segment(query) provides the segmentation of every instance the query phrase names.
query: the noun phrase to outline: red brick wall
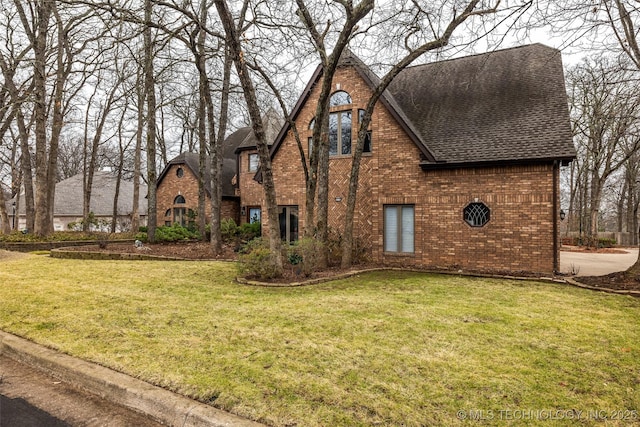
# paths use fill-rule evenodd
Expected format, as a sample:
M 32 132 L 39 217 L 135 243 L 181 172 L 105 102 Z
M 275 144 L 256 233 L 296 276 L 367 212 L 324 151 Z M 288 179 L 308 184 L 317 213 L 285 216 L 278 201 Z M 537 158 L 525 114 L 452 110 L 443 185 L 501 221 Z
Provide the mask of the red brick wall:
M 173 212 L 173 207 L 179 207 L 173 203 L 177 195 L 182 195 L 185 199 L 186 203 L 180 206 L 197 212 L 198 204 L 198 183 L 196 177 L 188 166 L 182 164 L 180 165 L 171 165 L 166 175 L 157 188 L 157 225 L 164 225 L 165 221 L 174 217 L 165 218 L 165 212 L 170 208 Z M 239 216 L 239 201 L 231 199 L 223 199 L 221 209 L 221 215 L 222 219 L 231 218 L 238 223 L 240 219 Z M 208 223 L 210 221 L 211 211 L 210 199 L 207 194 L 205 204 L 205 212 Z M 177 168 L 183 168 L 184 174 L 180 179 L 177 175 Z
M 510 166 L 470 169 L 424 171 L 419 167 L 420 151 L 383 105 L 378 104 L 371 119 L 373 153 L 362 160 L 355 232 L 359 241 L 367 247 L 373 260 L 385 264 L 516 272 L 525 271 L 552 273 L 557 255 L 554 251 L 553 217 L 554 213 L 553 192 L 553 165 Z M 297 147 L 290 131 L 273 160 L 274 177 L 279 205 L 297 205 L 300 213 L 300 231 L 304 228 L 305 183 Z M 408 255 L 383 253 L 383 208 L 384 204 L 415 204 L 415 253 Z M 329 226 L 342 232 L 351 162 L 350 157 L 332 157 L 330 164 Z M 353 141 L 357 130 L 357 109 L 365 107 L 370 91 L 354 69 L 339 69 L 334 79 L 334 91 L 339 86 L 351 95 L 353 104 L 347 108 L 352 109 Z M 262 187 L 253 180 L 253 172 L 247 172 L 247 152 L 241 156 L 240 188 L 243 205 L 262 205 Z M 491 221 L 482 228 L 470 227 L 463 219 L 463 208 L 475 200 L 485 203 L 491 210 Z M 315 112 L 319 87 L 315 88 L 298 116 L 297 124 L 305 149 L 311 132 L 307 127 Z M 336 107 L 335 112 L 346 108 Z

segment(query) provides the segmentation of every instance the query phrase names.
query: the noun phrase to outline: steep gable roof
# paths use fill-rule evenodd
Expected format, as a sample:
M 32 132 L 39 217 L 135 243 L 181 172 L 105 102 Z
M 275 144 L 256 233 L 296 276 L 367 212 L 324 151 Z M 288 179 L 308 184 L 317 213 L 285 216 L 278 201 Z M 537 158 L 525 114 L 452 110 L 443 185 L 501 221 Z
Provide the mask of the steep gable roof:
M 575 156 L 569 119 L 560 51 L 539 44 L 525 46 L 408 68 L 398 75 L 388 89 L 418 133 L 423 144 L 431 150 L 437 162 L 452 164 L 519 161 L 572 160 Z M 429 161 L 422 161 L 424 167 L 432 166 Z
M 269 146 L 272 145 L 283 125 L 283 119 L 274 109 L 269 108 L 263 117 L 263 125 L 266 139 Z M 253 131 L 251 125 L 240 129 L 233 134 L 228 139 L 234 140 L 242 138 L 235 151 L 237 153 L 241 151 L 255 149 L 257 146 L 257 139 Z
M 248 128 L 241 128 L 229 136 L 223 143 L 222 189 L 222 193 L 223 197 L 236 197 L 235 192 L 235 188 L 232 182 L 236 172 L 236 161 L 235 152 L 247 137 L 248 132 Z M 184 152 L 169 161 L 157 179 L 158 186 L 165 177 L 172 165 L 186 165 L 196 177 L 199 177 L 199 154 L 191 152 Z M 211 196 L 211 178 L 209 168 L 205 168 L 205 174 L 204 181 L 206 193 Z M 205 160 L 209 163 L 210 159 L 208 155 Z
M 569 161 L 575 158 L 569 119 L 561 56 L 558 50 L 539 44 L 524 46 L 407 68 L 401 72 L 379 99 L 403 128 L 422 153 L 421 166 L 426 169 L 437 167 L 458 167 L 492 163 L 549 161 L 554 160 Z M 377 85 L 380 79 L 358 58 L 347 49 L 341 58 L 340 67 L 352 66 L 370 87 Z M 311 91 L 323 74 L 319 65 L 290 115 L 290 120 L 295 120 Z M 287 122 L 281 130 L 271 150 L 272 156 L 277 152 L 289 128 Z

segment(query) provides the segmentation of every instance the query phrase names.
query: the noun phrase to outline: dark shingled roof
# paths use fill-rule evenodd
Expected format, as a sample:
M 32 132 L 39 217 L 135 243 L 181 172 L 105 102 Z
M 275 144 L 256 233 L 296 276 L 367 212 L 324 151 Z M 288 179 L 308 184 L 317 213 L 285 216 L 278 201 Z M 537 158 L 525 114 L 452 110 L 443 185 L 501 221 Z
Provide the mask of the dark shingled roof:
M 242 128 L 231 135 L 224 141 L 223 152 L 222 185 L 222 196 L 227 198 L 230 197 L 237 197 L 235 194 L 235 188 L 232 182 L 236 172 L 236 158 L 235 151 L 245 138 L 249 128 Z M 169 161 L 160 175 L 157 181 L 158 185 L 163 180 L 172 165 L 186 165 L 193 173 L 197 178 L 199 175 L 199 153 L 184 152 Z M 210 172 L 207 167 L 205 174 L 205 189 L 209 196 L 211 195 L 211 185 Z M 211 162 L 209 156 L 207 156 L 207 163 Z
M 425 169 L 440 167 L 462 167 L 498 163 L 520 163 L 543 162 L 555 160 L 570 161 L 576 156 L 571 133 L 561 56 L 558 50 L 539 44 L 524 46 L 407 68 L 400 73 L 379 100 L 395 118 L 422 152 L 421 166 Z M 340 66 L 353 66 L 370 86 L 375 86 L 380 80 L 361 60 L 347 50 L 341 58 Z M 319 66 L 290 116 L 295 120 L 310 91 L 323 74 Z M 277 151 L 287 130 L 285 125 L 272 150 L 272 156 Z
M 268 145 L 271 146 L 282 127 L 284 121 L 282 117 L 280 117 L 274 109 L 269 108 L 262 119 L 265 135 Z M 232 140 L 233 138 L 234 144 L 238 139 L 242 138 L 242 139 L 237 146 L 236 153 L 245 150 L 251 150 L 257 148 L 257 140 L 251 126 L 240 129 L 228 137 L 227 141 Z
M 436 162 L 461 163 L 549 160 L 553 159 L 570 160 L 576 156 L 570 126 L 560 51 L 538 44 L 526 46 L 407 68 L 394 81 L 388 90 L 417 131 L 422 142 L 434 155 Z M 422 162 L 426 167 L 430 162 Z

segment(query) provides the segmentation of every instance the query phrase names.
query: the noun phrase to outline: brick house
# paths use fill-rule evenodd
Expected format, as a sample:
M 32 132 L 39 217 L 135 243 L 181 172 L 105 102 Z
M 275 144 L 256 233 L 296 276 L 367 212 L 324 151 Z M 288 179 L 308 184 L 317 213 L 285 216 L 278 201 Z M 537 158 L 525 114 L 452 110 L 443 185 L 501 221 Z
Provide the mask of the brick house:
M 197 211 L 198 203 L 199 153 L 184 152 L 169 161 L 157 179 L 157 225 L 171 225 L 175 223 L 185 226 L 194 221 L 194 216 Z M 246 152 L 249 157 L 256 152 L 257 141 L 251 127 L 242 127 L 226 138 L 223 144 L 222 197 L 221 219 L 233 219 L 237 224 L 241 223 L 241 217 L 248 218 L 244 208 L 240 210 L 240 200 L 237 182 L 238 164 L 237 152 Z M 283 120 L 277 116 L 273 110 L 268 110 L 264 117 L 266 134 L 269 139 L 273 140 L 282 126 Z M 210 170 L 205 170 L 205 212 L 208 223 L 211 215 L 211 207 L 210 203 L 211 191 Z M 250 209 L 256 220 L 260 220 L 258 213 Z M 207 165 L 211 160 L 207 157 Z
M 363 245 L 373 261 L 388 265 L 513 272 L 523 271 L 549 273 L 559 270 L 559 167 L 575 159 L 560 51 L 539 44 L 526 46 L 407 68 L 384 93 L 375 108 L 362 161 L 356 210 L 355 237 Z M 334 92 L 331 98 L 329 227 L 339 231 L 343 229 L 351 161 L 351 148 L 356 139 L 360 110 L 364 109 L 377 78 L 359 59 L 348 53 L 343 56 L 333 81 Z M 283 240 L 295 240 L 304 227 L 305 185 L 299 150 L 289 126 L 284 124 L 271 149 Z M 259 216 L 263 202 L 262 188 L 256 178 L 255 147 L 247 143 L 237 149 L 237 184 L 243 222 Z M 322 69 L 318 67 L 290 115 L 304 141 L 311 137 Z
M 195 225 L 195 217 L 198 210 L 198 193 L 199 157 L 198 153 L 185 152 L 169 161 L 158 178 L 156 194 L 157 202 L 157 225 L 171 225 L 175 223 L 185 226 Z M 221 215 L 222 219 L 231 218 L 238 223 L 240 218 L 239 211 L 239 198 L 232 183 L 236 170 L 235 155 L 224 157 L 222 176 L 223 177 Z M 211 186 L 210 171 L 206 171 L 205 176 L 205 213 L 208 219 L 211 214 Z

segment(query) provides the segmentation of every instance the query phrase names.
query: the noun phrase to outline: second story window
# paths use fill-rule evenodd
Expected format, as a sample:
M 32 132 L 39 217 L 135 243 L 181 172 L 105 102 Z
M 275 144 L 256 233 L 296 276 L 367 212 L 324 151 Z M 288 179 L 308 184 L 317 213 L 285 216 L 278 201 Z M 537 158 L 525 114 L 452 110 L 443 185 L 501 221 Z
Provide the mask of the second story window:
M 339 90 L 339 91 L 334 92 L 331 96 L 330 101 L 330 107 L 340 106 L 343 105 L 348 105 L 352 103 L 352 100 L 350 96 L 347 92 Z
M 248 159 L 249 168 L 249 172 L 256 172 L 258 169 L 259 161 L 259 157 L 257 153 L 252 153 L 254 154 L 249 154 Z
M 351 143 L 352 115 L 351 111 L 343 111 L 341 112 L 330 113 L 329 120 L 329 152 L 330 156 L 341 155 L 351 155 Z
M 368 130 L 366 135 L 363 149 L 363 153 L 371 153 L 372 151 L 372 131 Z M 359 125 L 362 121 L 365 113 L 365 110 L 359 109 L 358 112 L 358 123 Z

